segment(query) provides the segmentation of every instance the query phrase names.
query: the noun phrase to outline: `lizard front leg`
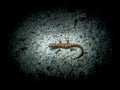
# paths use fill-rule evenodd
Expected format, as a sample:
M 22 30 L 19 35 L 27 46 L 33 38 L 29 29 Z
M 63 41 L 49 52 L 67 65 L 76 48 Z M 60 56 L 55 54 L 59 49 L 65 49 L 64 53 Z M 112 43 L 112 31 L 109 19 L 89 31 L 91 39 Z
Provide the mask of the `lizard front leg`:
M 61 51 L 60 47 L 55 53 L 57 54 L 60 50 Z
M 69 43 L 69 40 L 66 40 L 67 44 Z

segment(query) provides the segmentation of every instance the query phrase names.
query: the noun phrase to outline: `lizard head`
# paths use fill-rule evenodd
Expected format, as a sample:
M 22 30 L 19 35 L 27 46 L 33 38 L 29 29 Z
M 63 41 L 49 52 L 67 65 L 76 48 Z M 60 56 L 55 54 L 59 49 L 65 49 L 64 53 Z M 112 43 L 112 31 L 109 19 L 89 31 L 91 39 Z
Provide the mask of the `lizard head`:
M 56 43 L 52 43 L 47 46 L 49 47 L 53 47 L 57 44 Z

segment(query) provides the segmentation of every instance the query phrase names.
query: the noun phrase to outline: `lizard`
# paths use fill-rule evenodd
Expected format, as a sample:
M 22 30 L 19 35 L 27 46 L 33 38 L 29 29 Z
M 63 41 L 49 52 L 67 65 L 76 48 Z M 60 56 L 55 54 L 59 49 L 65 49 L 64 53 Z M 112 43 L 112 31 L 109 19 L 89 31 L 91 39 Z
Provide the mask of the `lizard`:
M 74 59 L 80 58 L 83 54 L 84 52 L 83 48 L 80 44 L 76 43 L 70 43 L 69 40 L 66 40 L 67 43 L 62 43 L 60 40 L 59 43 L 51 43 L 47 46 L 50 47 L 55 47 L 59 48 L 55 53 L 57 54 L 60 50 L 61 52 L 61 48 L 71 49 L 69 50 L 71 51 L 75 50 L 76 52 L 76 49 L 72 47 L 79 47 L 81 49 L 81 53 L 75 58 Z

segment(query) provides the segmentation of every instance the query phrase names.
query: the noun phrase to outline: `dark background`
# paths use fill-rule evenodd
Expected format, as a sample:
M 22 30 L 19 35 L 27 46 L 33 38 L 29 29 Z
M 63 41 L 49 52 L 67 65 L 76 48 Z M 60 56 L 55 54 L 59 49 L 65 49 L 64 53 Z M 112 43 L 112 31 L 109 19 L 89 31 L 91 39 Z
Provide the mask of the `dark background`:
M 29 85 L 27 86 L 35 85 L 37 86 L 38 85 L 42 88 L 44 84 L 46 87 L 50 85 L 54 87 L 56 85 L 60 87 L 63 85 L 64 86 L 68 86 L 68 87 L 72 86 L 83 87 L 87 85 L 88 86 L 112 86 L 117 83 L 119 76 L 118 71 L 119 73 L 119 62 L 118 64 L 119 58 L 118 59 L 119 45 L 119 9 L 117 5 L 117 1 L 116 3 L 112 2 L 98 2 L 100 1 L 94 2 L 87 2 L 79 1 L 81 2 L 75 1 L 47 1 L 43 0 L 45 1 L 27 1 L 29 2 L 21 1 L 15 1 L 3 2 L 2 9 L 2 15 L 1 20 L 4 20 L 0 22 L 2 22 L 1 37 L 2 41 L 1 45 L 1 50 L 3 50 L 2 55 L 1 53 L 2 57 L 1 60 L 3 61 L 1 67 L 1 79 L 3 83 L 3 84 L 7 85 L 11 85 L 11 84 L 24 86 Z M 65 81 L 66 80 L 50 81 L 39 81 L 35 82 L 26 78 L 26 77 L 19 73 L 18 72 L 17 66 L 15 63 L 11 62 L 11 60 L 8 55 L 7 49 L 9 48 L 8 45 L 9 36 L 11 33 L 12 31 L 13 33 L 16 26 L 15 26 L 18 21 L 27 15 L 32 14 L 30 13 L 38 12 L 43 9 L 56 8 L 62 8 L 60 7 L 64 7 L 73 12 L 78 9 L 87 10 L 94 15 L 95 15 L 101 18 L 105 23 L 108 29 L 111 33 L 111 37 L 113 42 L 113 56 L 112 56 L 110 64 L 106 66 L 98 67 L 98 70 L 95 76 L 93 76 L 87 80 L 83 82 L 77 80 L 73 82 Z M 97 12 L 101 13 L 99 14 L 95 13 Z

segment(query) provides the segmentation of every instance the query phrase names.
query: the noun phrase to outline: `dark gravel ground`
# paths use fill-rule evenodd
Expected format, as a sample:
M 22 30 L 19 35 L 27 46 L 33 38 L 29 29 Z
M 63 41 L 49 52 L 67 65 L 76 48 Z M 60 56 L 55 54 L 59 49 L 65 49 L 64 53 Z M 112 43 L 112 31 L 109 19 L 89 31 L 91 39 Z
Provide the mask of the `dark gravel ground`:
M 49 77 L 54 77 L 57 79 L 61 78 L 74 80 L 79 79 L 81 75 L 82 75 L 81 79 L 85 80 L 86 79 L 90 76 L 94 75 L 96 73 L 96 69 L 95 66 L 105 65 L 109 64 L 112 53 L 112 42 L 110 36 L 109 30 L 107 30 L 105 25 L 104 24 L 98 17 L 94 17 L 85 11 L 79 10 L 73 13 L 69 12 L 66 8 L 61 8 L 57 9 L 47 9 L 30 15 L 21 20 L 21 22 L 18 22 L 17 26 L 14 32 L 10 35 L 9 44 L 9 53 L 11 58 L 13 58 L 13 62 L 17 63 L 18 64 L 19 72 L 23 73 L 27 76 L 31 77 L 33 79 L 38 80 L 45 79 L 49 79 Z M 52 50 L 48 47 L 49 43 L 60 42 L 58 41 L 66 42 L 66 40 L 68 40 L 72 43 L 78 43 L 82 45 L 84 49 L 84 53 L 83 56 L 75 60 L 71 59 L 75 57 L 81 52 L 79 48 L 75 48 L 78 50 L 72 52 L 71 53 L 69 49 L 63 49 L 57 54 L 54 52 L 58 49 Z M 40 76 L 44 74 L 44 76 Z

